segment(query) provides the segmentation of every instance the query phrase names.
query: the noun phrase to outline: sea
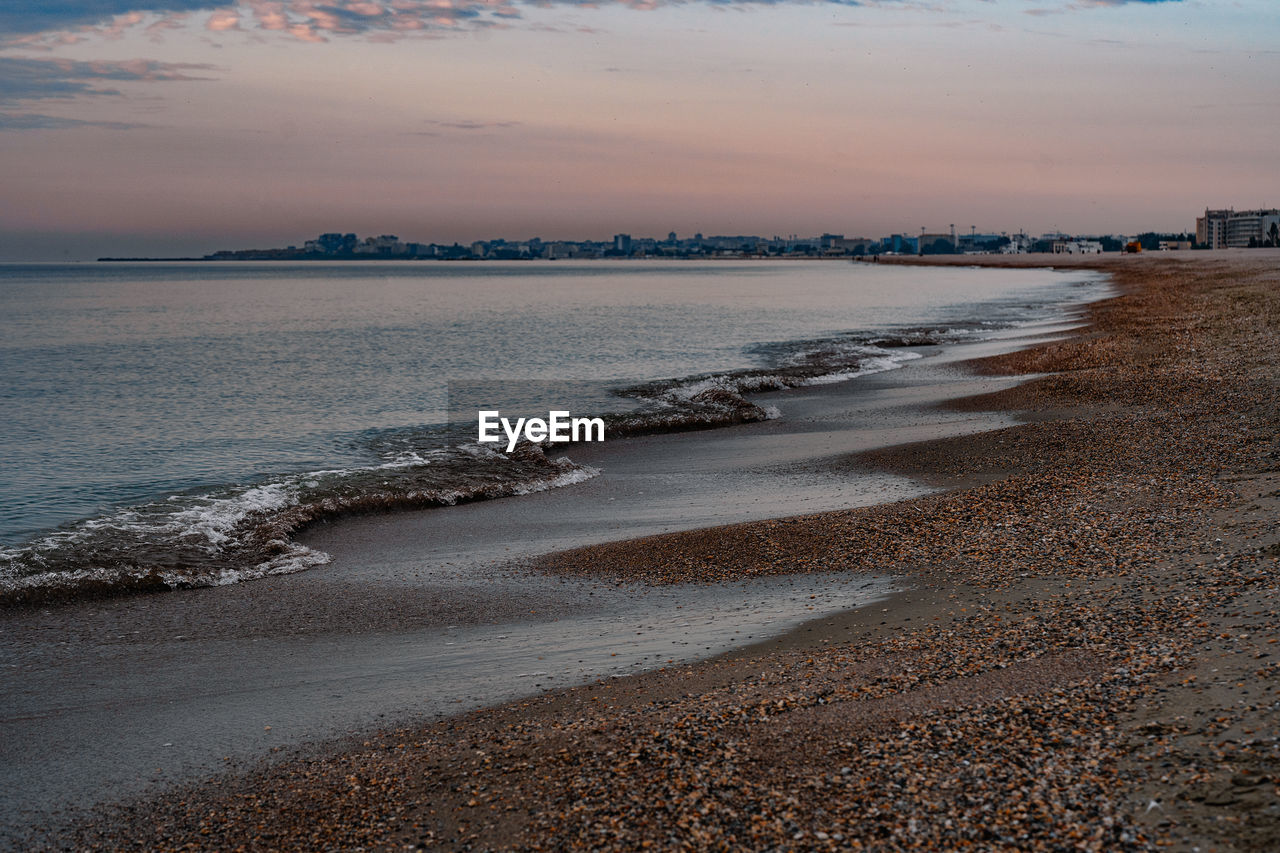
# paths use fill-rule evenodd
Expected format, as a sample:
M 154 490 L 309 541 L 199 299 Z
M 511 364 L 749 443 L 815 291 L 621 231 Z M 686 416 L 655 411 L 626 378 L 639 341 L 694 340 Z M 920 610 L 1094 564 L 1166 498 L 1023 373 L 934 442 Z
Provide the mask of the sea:
M 630 261 L 7 264 L 0 271 L 0 602 L 15 603 L 217 585 L 306 570 L 330 559 L 294 539 L 309 523 L 348 514 L 437 507 L 571 486 L 600 472 L 572 461 L 573 447 L 523 444 L 511 452 L 476 440 L 476 412 L 482 407 L 521 417 L 557 410 L 606 419 L 606 441 L 644 433 L 717 428 L 779 416 L 777 410 L 754 402 L 751 394 L 893 370 L 948 342 L 973 340 L 1057 316 L 1066 307 L 1099 298 L 1109 285 L 1096 273 L 1039 269 L 930 268 L 833 261 Z

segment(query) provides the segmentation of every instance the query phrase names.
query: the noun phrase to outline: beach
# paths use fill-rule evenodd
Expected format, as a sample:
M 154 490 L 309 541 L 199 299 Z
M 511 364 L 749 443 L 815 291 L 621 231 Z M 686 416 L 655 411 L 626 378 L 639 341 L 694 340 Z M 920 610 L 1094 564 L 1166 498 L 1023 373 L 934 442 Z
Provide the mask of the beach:
M 373 729 L 111 805 L 31 840 L 52 847 L 178 849 L 912 849 L 1273 849 L 1280 833 L 1276 580 L 1280 549 L 1275 529 L 1280 490 L 1276 436 L 1280 251 L 1158 253 L 1050 262 L 1110 273 L 1120 295 L 1087 307 L 1084 327 L 1023 349 L 967 362 L 968 394 L 932 405 L 941 413 L 931 433 L 829 459 L 830 470 L 867 472 L 932 488 L 886 504 L 804 507 L 802 488 L 782 510 L 728 526 L 661 532 L 636 526 L 588 545 L 529 557 L 539 577 L 604 584 L 639 580 L 651 585 L 842 573 L 907 579 L 900 590 L 858 609 L 827 612 L 779 636 L 705 660 L 550 691 L 430 722 Z M 222 597 L 248 614 L 262 603 L 248 584 Z M 1045 257 L 977 258 L 977 263 L 1044 265 Z M 292 623 L 278 633 L 304 635 L 309 628 Z

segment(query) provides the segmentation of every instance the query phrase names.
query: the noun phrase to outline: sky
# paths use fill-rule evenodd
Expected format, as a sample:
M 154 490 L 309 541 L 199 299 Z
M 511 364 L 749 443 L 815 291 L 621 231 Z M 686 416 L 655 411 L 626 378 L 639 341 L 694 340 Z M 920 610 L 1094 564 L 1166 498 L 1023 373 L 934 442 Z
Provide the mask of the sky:
M 944 231 L 1110 233 L 1192 230 L 1203 208 L 1280 206 L 1280 19 L 1273 0 L 898 0 L 795 2 L 784 0 L 252 0 L 227 6 L 205 0 L 39 0 L 0 6 L 0 260 L 80 260 L 104 255 L 200 255 L 221 249 L 285 246 L 334 230 L 446 243 L 492 238 L 605 239 L 617 232 L 861 236 Z

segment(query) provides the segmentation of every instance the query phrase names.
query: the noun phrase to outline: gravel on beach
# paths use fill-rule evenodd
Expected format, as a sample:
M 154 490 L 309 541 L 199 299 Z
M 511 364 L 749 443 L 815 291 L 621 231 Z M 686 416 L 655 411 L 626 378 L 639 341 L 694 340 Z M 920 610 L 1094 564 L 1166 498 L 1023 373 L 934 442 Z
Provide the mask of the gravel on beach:
M 1089 308 L 1089 326 L 1068 339 L 973 364 L 980 372 L 1039 375 L 1015 388 L 951 405 L 1025 413 L 1022 426 L 835 459 L 840 470 L 891 469 L 946 488 L 937 494 L 896 504 L 666 535 L 551 554 L 538 569 L 663 584 L 799 572 L 862 571 L 903 575 L 914 587 L 889 600 L 713 660 L 560 691 L 414 728 L 388 730 L 110 809 L 45 843 L 82 849 L 235 849 L 950 850 L 1280 850 L 1280 445 L 1278 439 L 1280 252 L 1184 253 L 1094 262 L 1114 276 L 1122 295 Z

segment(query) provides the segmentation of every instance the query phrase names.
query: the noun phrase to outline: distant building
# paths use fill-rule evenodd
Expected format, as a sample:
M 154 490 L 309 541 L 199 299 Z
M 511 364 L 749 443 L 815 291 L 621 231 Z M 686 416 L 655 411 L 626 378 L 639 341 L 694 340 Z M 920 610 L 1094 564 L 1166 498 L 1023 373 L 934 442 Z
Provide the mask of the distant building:
M 1030 236 L 1022 232 L 1017 233 L 1019 234 L 1009 235 L 1009 242 L 1003 245 L 1000 250 L 1002 254 L 1024 254 L 1029 252 L 1034 242 Z
M 1211 249 L 1226 248 L 1226 220 L 1234 212 L 1230 210 L 1211 210 L 1206 208 L 1204 216 L 1196 218 L 1196 242 Z
M 963 253 L 984 254 L 1002 247 L 1008 243 L 1007 235 L 991 233 L 977 233 L 975 228 L 969 235 L 958 234 L 956 245 L 957 249 Z
M 1219 210 L 1206 209 L 1204 215 L 1196 218 L 1196 242 L 1211 249 L 1242 248 L 1261 246 L 1280 246 L 1280 209 L 1262 209 L 1239 211 L 1233 209 Z
M 1054 254 L 1101 254 L 1103 250 L 1102 242 L 1087 240 L 1059 240 L 1053 242 L 1052 249 Z
M 585 258 L 597 258 L 600 253 L 590 246 L 585 244 L 569 241 L 556 241 L 544 244 L 543 256 L 550 259 Z
M 614 236 L 614 250 L 625 254 L 630 254 L 632 250 L 632 239 L 631 235 L 621 233 Z
M 917 245 L 920 252 L 924 254 L 948 254 L 956 252 L 956 244 L 954 236 L 950 233 L 922 233 Z
M 920 244 L 917 238 L 901 234 L 894 234 L 883 239 L 883 244 L 885 252 L 900 254 L 905 253 L 916 254 Z
M 859 255 L 866 254 L 879 245 L 879 241 L 863 237 L 847 238 L 841 238 L 834 247 L 840 249 L 849 254 Z
M 305 241 L 304 251 L 311 253 L 325 254 L 329 255 L 349 253 L 354 250 L 358 242 L 357 234 L 352 233 L 327 233 L 320 235 L 317 239 Z

